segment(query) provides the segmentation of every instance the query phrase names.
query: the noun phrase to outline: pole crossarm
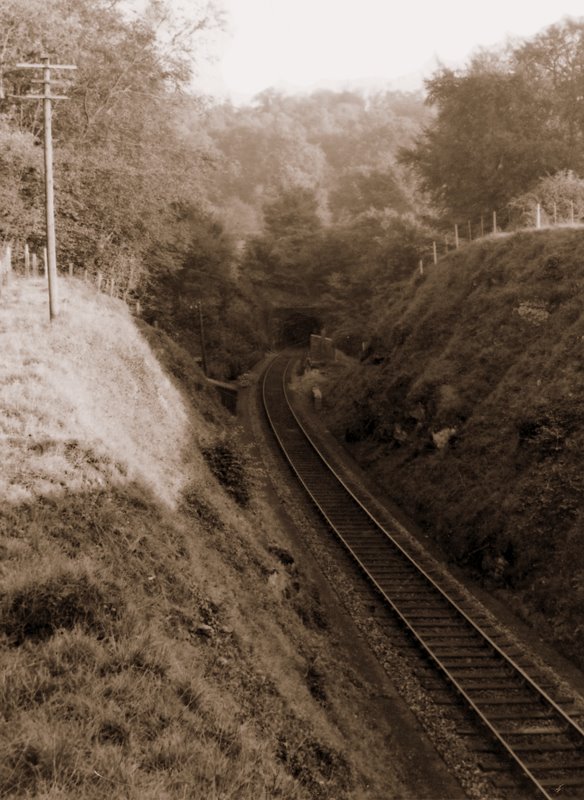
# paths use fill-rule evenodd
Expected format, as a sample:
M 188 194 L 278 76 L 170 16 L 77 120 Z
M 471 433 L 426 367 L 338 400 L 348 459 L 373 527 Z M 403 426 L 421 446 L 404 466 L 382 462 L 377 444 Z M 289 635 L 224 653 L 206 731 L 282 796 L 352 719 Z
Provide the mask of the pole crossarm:
M 52 69 L 65 70 L 76 70 L 78 66 L 74 65 L 61 65 L 46 63 L 35 63 L 31 64 L 27 63 L 20 63 L 15 65 L 15 69 L 44 69 L 46 66 Z
M 35 95 L 28 94 L 24 95 L 10 95 L 11 98 L 16 98 L 24 100 L 69 100 L 70 98 L 66 96 L 60 95 Z
M 19 99 L 28 100 L 69 100 L 70 98 L 66 96 L 60 95 L 50 95 L 52 94 L 44 95 L 32 95 L 28 94 L 19 96 L 18 95 Z
M 51 77 L 51 85 L 58 86 L 69 86 L 71 81 L 57 80 L 53 80 Z M 30 79 L 30 84 L 44 84 L 44 79 Z

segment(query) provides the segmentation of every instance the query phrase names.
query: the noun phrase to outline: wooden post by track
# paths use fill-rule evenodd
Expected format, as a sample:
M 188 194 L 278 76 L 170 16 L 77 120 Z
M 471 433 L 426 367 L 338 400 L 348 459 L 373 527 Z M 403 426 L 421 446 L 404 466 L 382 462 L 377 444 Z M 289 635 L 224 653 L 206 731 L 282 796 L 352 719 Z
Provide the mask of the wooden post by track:
M 7 285 L 10 285 L 12 278 L 12 247 L 9 243 L 6 248 L 5 253 L 5 267 L 7 279 Z
M 207 369 L 207 362 L 206 347 L 202 304 L 199 300 L 198 307 L 200 334 L 201 358 L 201 363 L 205 377 L 208 374 Z
M 4 247 L 0 247 L 0 295 L 1 297 L 4 286 L 5 276 L 5 252 Z
M 52 100 L 68 100 L 65 96 L 53 95 L 51 91 L 52 84 L 51 77 L 51 69 L 62 70 L 76 70 L 76 65 L 51 65 L 49 55 L 42 55 L 40 63 L 23 63 L 15 65 L 19 69 L 42 70 L 43 79 L 31 81 L 35 83 L 42 83 L 43 93 L 39 95 L 27 95 L 17 98 L 29 100 L 43 100 L 44 138 L 45 192 L 46 230 L 47 247 L 45 249 L 45 268 L 48 282 L 49 296 L 49 314 L 51 322 L 58 314 L 57 274 L 56 255 L 56 244 L 54 210 L 53 158 L 52 129 Z

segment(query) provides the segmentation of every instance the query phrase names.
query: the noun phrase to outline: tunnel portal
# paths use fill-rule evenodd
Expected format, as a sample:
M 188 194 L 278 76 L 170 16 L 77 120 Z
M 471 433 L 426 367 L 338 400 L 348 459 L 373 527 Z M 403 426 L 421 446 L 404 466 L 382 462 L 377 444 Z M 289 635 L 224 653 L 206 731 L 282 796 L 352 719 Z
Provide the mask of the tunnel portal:
M 296 307 L 294 308 L 278 308 L 273 310 L 271 327 L 274 346 L 281 348 L 285 347 L 304 346 L 308 347 L 311 334 L 320 334 L 322 327 L 322 320 L 318 309 L 311 307 Z

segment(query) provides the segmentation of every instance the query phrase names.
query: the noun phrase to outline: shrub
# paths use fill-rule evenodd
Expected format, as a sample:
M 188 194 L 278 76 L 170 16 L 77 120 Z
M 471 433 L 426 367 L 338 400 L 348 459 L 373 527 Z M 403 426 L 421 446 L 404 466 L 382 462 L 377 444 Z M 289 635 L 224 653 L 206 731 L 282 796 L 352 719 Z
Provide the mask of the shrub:
M 70 629 L 78 625 L 102 637 L 111 629 L 113 622 L 120 616 L 121 599 L 115 586 L 107 586 L 107 597 L 103 589 L 86 573 L 76 574 L 72 571 L 64 571 L 60 574 L 53 575 L 39 582 L 34 579 L 15 587 L 0 597 L 0 630 L 6 634 L 13 645 L 18 646 L 30 639 L 37 641 L 48 639 L 59 629 Z
M 245 507 L 250 503 L 250 490 L 245 461 L 241 454 L 235 448 L 232 442 L 225 440 L 219 440 L 210 446 L 202 449 L 202 453 L 212 472 L 219 482 L 240 506 Z

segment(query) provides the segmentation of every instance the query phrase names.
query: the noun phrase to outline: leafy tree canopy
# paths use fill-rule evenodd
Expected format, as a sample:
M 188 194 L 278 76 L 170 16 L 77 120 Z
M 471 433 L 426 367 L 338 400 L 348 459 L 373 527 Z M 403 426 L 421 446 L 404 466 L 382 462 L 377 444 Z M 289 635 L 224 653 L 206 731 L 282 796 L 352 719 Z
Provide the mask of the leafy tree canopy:
M 532 40 L 500 51 L 479 53 L 465 70 L 455 71 L 442 68 L 427 82 L 428 102 L 437 113 L 412 146 L 402 149 L 401 158 L 419 177 L 422 187 L 429 192 L 438 206 L 460 221 L 503 208 L 511 198 L 525 191 L 541 176 L 564 169 L 582 170 L 584 162 L 584 20 L 567 20 L 551 27 Z
M 54 123 L 58 237 L 61 259 L 71 260 L 115 275 L 117 281 L 135 289 L 140 270 L 135 269 L 159 232 L 160 221 L 169 204 L 201 194 L 197 166 L 203 162 L 196 142 L 185 135 L 181 120 L 198 101 L 180 94 L 191 75 L 188 52 L 191 39 L 211 24 L 208 7 L 202 3 L 193 3 L 191 23 L 173 20 L 167 3 L 157 0 L 150 1 L 144 15 L 131 18 L 122 14 L 122 3 L 111 0 L 6 0 L 0 7 L 1 52 L 0 67 L 6 97 L 0 103 L 0 114 L 5 133 L 0 136 L 0 160 L 8 158 L 18 143 L 20 158 L 0 179 L 10 183 L 16 200 L 13 207 L 26 206 L 20 226 L 13 215 L 5 220 L 3 236 L 25 238 L 40 245 L 45 235 L 37 209 L 41 194 L 39 147 L 42 121 L 38 103 L 9 97 L 29 94 L 36 76 L 29 70 L 14 70 L 15 63 L 38 61 L 40 53 L 49 53 L 57 62 L 77 64 L 77 72 L 54 76 L 71 80 L 65 91 L 70 101 L 55 104 Z

